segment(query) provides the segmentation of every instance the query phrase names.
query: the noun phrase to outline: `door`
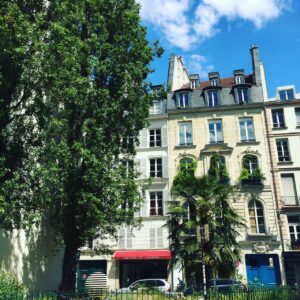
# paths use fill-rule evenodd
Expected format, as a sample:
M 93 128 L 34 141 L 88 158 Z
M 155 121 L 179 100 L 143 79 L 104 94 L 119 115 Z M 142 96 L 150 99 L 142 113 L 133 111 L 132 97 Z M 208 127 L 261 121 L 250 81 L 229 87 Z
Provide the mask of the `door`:
M 102 261 L 100 260 L 96 261 L 90 260 L 92 261 L 80 261 L 79 264 L 77 272 L 77 289 L 79 290 L 90 289 L 97 289 L 106 288 L 107 283 L 106 282 L 106 269 L 107 265 L 106 261 Z
M 246 264 L 247 278 L 248 284 L 257 285 L 265 285 L 272 286 L 281 284 L 280 272 L 278 255 L 256 254 L 252 254 L 250 255 L 246 255 Z

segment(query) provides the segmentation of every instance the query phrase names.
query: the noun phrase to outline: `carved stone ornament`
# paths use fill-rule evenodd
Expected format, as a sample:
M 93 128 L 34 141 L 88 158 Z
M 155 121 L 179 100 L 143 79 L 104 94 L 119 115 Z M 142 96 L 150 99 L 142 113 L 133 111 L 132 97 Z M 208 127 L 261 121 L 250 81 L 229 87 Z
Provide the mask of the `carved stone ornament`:
M 258 253 L 267 253 L 269 250 L 269 245 L 267 243 L 263 242 L 256 242 L 258 243 L 254 243 L 253 246 L 253 252 Z

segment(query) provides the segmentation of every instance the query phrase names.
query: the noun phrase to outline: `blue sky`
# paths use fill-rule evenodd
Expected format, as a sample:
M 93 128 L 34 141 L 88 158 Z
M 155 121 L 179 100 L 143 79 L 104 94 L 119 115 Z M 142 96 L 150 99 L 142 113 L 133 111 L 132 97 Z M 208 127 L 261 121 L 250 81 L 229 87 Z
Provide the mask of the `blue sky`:
M 189 73 L 200 73 L 200 80 L 207 80 L 207 73 L 213 71 L 219 71 L 222 78 L 232 76 L 233 70 L 243 68 L 246 73 L 251 73 L 251 62 L 249 48 L 253 45 L 259 46 L 260 59 L 265 65 L 269 97 L 274 97 L 277 86 L 295 84 L 296 91 L 300 93 L 300 0 L 138 0 L 141 5 L 141 15 L 143 24 L 148 27 L 148 37 L 150 41 L 159 40 L 165 51 L 163 57 L 154 61 L 152 65 L 155 71 L 150 77 L 150 81 L 154 84 L 167 83 L 168 58 L 172 52 L 182 56 Z

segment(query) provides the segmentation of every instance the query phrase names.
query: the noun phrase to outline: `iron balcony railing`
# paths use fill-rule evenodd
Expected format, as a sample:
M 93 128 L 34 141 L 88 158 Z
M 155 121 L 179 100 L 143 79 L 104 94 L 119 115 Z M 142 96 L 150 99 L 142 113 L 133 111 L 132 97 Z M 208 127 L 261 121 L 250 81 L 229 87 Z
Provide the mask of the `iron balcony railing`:
M 282 205 L 285 206 L 300 206 L 300 197 L 296 196 L 282 196 Z

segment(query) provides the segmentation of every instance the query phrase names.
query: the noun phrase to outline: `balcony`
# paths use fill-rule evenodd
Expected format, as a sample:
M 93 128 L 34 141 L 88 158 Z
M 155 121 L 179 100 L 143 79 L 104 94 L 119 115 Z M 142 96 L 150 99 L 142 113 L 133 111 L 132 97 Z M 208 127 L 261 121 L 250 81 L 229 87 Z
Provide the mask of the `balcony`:
M 300 205 L 300 197 L 296 196 L 282 196 L 282 206 L 290 208 L 295 207 L 299 207 Z

